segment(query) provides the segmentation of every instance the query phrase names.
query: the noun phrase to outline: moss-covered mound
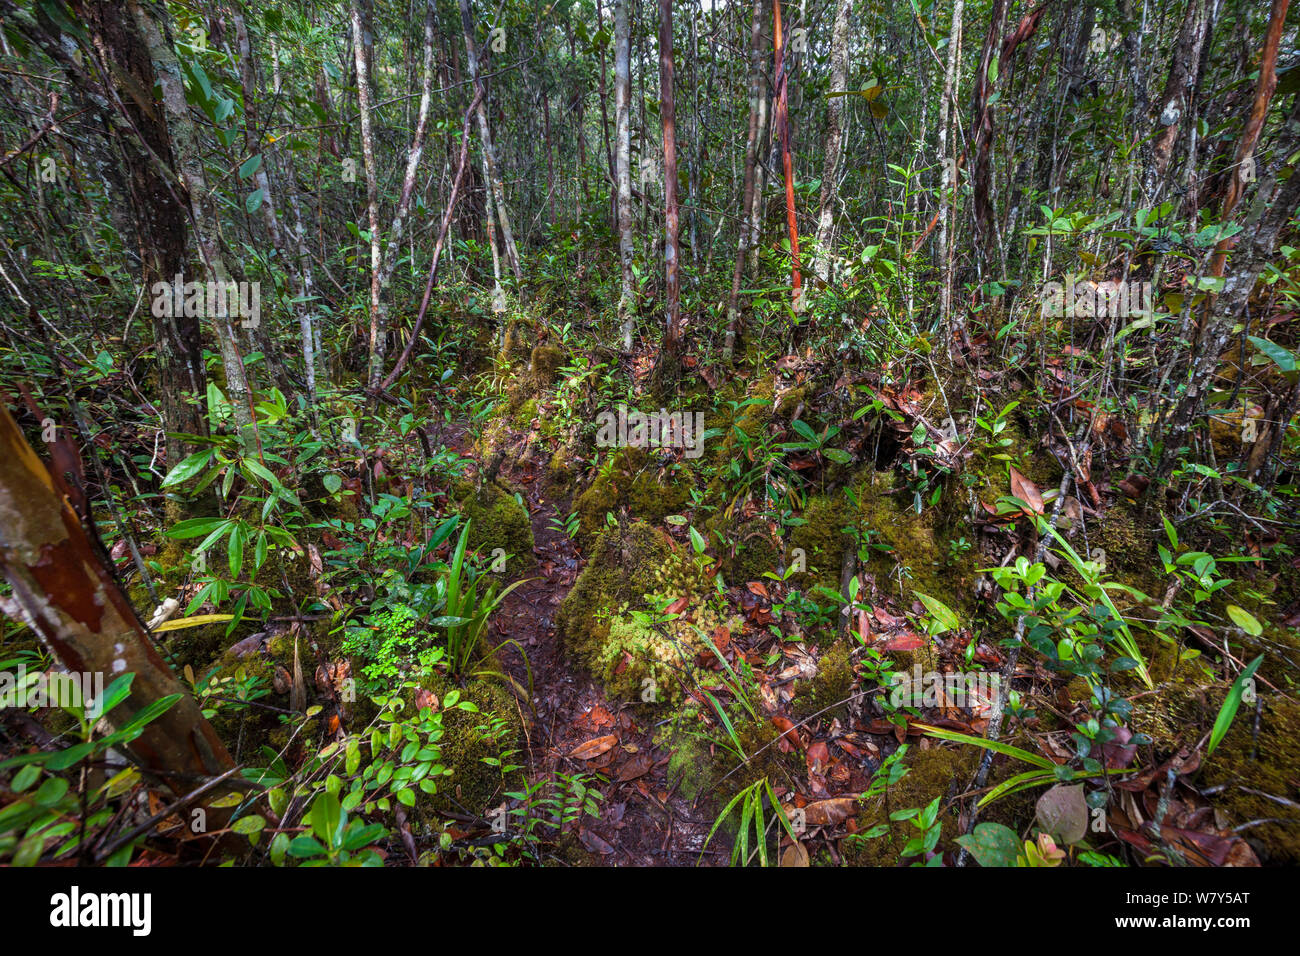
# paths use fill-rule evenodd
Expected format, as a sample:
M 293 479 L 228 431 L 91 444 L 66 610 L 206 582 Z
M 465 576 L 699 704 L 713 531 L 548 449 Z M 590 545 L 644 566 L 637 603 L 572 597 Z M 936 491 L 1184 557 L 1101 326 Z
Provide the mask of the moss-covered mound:
M 606 515 L 625 507 L 638 518 L 654 523 L 682 509 L 688 500 L 690 479 L 673 469 L 682 469 L 680 464 L 661 469 L 644 448 L 620 448 L 610 463 L 575 501 L 575 508 L 580 520 L 578 541 L 587 547 L 606 524 Z
M 478 712 L 450 708 L 442 709 L 443 736 L 439 742 L 443 765 L 452 771 L 450 775 L 439 778 L 437 792 L 431 795 L 419 792 L 415 812 L 422 823 L 436 826 L 438 813 L 447 811 L 482 816 L 501 803 L 506 792 L 518 789 L 520 772 L 503 773 L 500 766 L 485 762 L 485 758 L 506 764 L 523 762 L 502 758 L 519 751 L 523 744 L 523 728 L 515 698 L 508 688 L 499 682 L 488 679 L 472 680 L 461 688 L 444 675 L 433 675 L 423 681 L 422 686 L 442 702 L 453 689 L 459 690 L 460 700 L 472 703 Z
M 469 545 L 490 561 L 503 554 L 507 557 L 506 576 L 516 576 L 535 566 L 534 539 L 529 513 L 516 497 L 495 483 L 489 483 L 477 490 L 471 483 L 463 483 L 455 490 L 462 521 L 472 521 Z

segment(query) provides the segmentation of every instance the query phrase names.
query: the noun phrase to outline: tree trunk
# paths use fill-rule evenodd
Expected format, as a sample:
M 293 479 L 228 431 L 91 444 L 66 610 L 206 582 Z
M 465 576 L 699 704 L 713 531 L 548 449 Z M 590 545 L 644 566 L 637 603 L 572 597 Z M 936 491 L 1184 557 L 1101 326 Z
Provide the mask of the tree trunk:
M 163 107 L 170 132 L 180 178 L 188 194 L 195 244 L 200 254 L 207 281 L 220 283 L 223 288 L 232 280 L 224 259 L 215 204 L 208 185 L 203 160 L 203 148 L 190 115 L 179 61 L 158 23 L 139 0 L 128 0 L 128 6 L 149 52 L 157 82 L 161 89 Z M 251 396 L 240 350 L 229 315 L 210 316 L 222 358 L 227 390 L 235 422 L 244 438 L 250 438 L 253 427 Z
M 140 101 L 135 91 L 153 90 L 155 80 L 153 66 L 144 40 L 121 6 L 80 2 L 73 7 L 77 16 L 91 28 L 96 47 L 111 59 L 100 74 L 107 95 L 114 96 L 139 137 L 113 126 L 109 128 L 122 147 L 129 191 L 129 207 L 141 263 L 141 281 L 148 297 L 157 282 L 170 283 L 185 270 L 185 208 L 174 188 L 172 145 L 166 124 L 151 101 Z M 166 467 L 173 467 L 193 449 L 175 433 L 206 434 L 206 377 L 202 359 L 202 330 L 197 317 L 154 315 L 151 308 L 159 383 L 158 393 L 166 439 Z M 175 506 L 180 499 L 167 499 L 171 521 L 182 517 Z
M 756 239 L 756 231 L 751 224 L 751 211 L 754 206 L 762 106 L 765 101 L 762 36 L 763 0 L 753 0 L 749 57 L 749 123 L 744 164 L 744 178 L 741 219 L 728 306 L 728 322 L 723 351 L 723 360 L 730 363 L 741 326 L 738 304 L 739 291 L 750 246 Z
M 816 241 L 816 259 L 813 264 L 814 273 L 824 282 L 830 282 L 831 273 L 834 209 L 838 194 L 837 185 L 847 98 L 843 95 L 847 88 L 848 33 L 851 7 L 849 0 L 838 0 L 831 42 L 831 74 L 827 113 L 827 132 Z
M 665 209 L 665 272 L 666 328 L 665 351 L 672 353 L 680 351 L 682 343 L 680 308 L 680 270 L 678 184 L 675 129 L 674 65 L 673 58 L 672 0 L 660 0 L 659 47 L 661 112 L 663 136 Z
M 522 283 L 522 270 L 505 202 L 505 194 L 492 142 L 487 113 L 487 97 L 479 69 L 478 55 L 473 38 L 473 26 L 467 0 L 458 0 L 462 27 L 466 48 L 471 81 L 482 95 L 476 112 L 487 178 L 487 186 L 492 192 L 492 201 L 501 230 L 502 244 L 507 263 L 518 283 Z
M 631 351 L 636 312 L 633 269 L 634 245 L 630 158 L 630 26 L 628 10 L 629 0 L 615 0 L 615 147 L 617 190 L 617 213 L 621 275 L 621 292 L 618 311 L 624 351 Z
M 147 706 L 174 693 L 181 698 L 159 718 L 146 725 L 138 738 L 123 747 L 140 767 L 179 796 L 190 792 L 206 779 L 233 769 L 234 762 L 193 699 L 160 657 L 131 606 L 97 554 L 86 531 L 68 500 L 57 492 L 49 473 L 29 446 L 7 408 L 0 408 L 0 569 L 13 594 L 2 603 L 6 614 L 28 625 L 48 651 L 71 673 L 101 675 L 105 687 L 122 674 L 134 674 L 130 695 L 104 718 L 117 730 Z
M 785 190 L 788 235 L 791 257 L 792 307 L 796 313 L 803 311 L 803 297 L 794 191 L 794 179 L 790 141 L 788 106 L 787 73 L 785 59 L 786 40 L 782 29 L 780 0 L 773 0 L 776 91 L 775 126 L 780 144 Z
M 952 241 L 949 217 L 951 195 L 955 195 L 958 160 L 955 138 L 949 126 L 949 117 L 956 115 L 954 96 L 958 79 L 964 0 L 955 0 L 951 24 L 943 94 L 940 102 L 939 125 L 940 160 L 942 167 L 938 217 L 938 241 L 940 261 L 940 316 L 944 327 L 949 330 L 949 356 L 956 356 L 957 338 L 952 334 L 954 327 L 963 324 L 952 316 Z

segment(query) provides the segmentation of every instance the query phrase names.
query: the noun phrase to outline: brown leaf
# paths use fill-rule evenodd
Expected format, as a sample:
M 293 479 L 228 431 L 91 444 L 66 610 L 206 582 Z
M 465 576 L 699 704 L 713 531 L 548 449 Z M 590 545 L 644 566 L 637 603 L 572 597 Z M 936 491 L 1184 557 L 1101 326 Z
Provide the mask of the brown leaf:
M 780 862 L 781 867 L 810 867 L 809 854 L 800 842 L 794 842 L 783 851 Z
M 1013 466 L 1010 470 L 1010 477 L 1011 491 L 1013 496 L 1022 500 L 1028 504 L 1032 514 L 1044 514 L 1044 504 L 1040 493 L 1036 485 L 1024 476 Z
M 576 747 L 568 756 L 574 759 L 589 760 L 604 754 L 617 744 L 618 740 L 613 734 L 593 738 Z
M 842 822 L 854 813 L 856 799 L 851 797 L 842 797 L 816 801 L 804 807 L 806 824 L 814 826 L 819 825 L 834 825 Z
M 649 751 L 638 753 L 622 764 L 616 775 L 616 782 L 621 783 L 642 777 L 652 769 L 654 762 L 653 755 Z

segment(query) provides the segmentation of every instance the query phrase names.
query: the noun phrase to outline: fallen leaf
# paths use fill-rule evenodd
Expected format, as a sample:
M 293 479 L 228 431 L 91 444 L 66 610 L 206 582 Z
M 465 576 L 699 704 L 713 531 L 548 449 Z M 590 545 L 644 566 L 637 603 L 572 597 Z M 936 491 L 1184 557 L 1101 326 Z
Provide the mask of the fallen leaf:
M 804 809 L 806 823 L 813 826 L 822 825 L 834 825 L 842 822 L 854 813 L 856 798 L 848 797 L 841 797 L 817 801 L 807 805 Z
M 617 744 L 618 740 L 613 734 L 593 738 L 576 747 L 568 756 L 574 759 L 589 760 L 604 754 Z

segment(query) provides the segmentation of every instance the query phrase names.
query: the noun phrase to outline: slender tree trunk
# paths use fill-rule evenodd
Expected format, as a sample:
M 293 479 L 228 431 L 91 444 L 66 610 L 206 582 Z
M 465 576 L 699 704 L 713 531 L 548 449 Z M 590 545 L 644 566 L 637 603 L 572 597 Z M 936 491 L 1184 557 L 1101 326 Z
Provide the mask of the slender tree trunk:
M 350 7 L 353 49 L 358 92 L 363 160 L 366 177 L 367 203 L 367 218 L 370 235 L 370 262 L 371 270 L 369 304 L 370 327 L 367 390 L 372 393 L 377 389 L 382 373 L 386 348 L 385 316 L 380 304 L 382 252 L 378 210 L 378 170 L 375 157 L 370 78 L 368 59 L 370 47 L 366 43 L 359 0 L 352 0 Z
M 813 264 L 814 271 L 823 282 L 830 282 L 831 274 L 834 209 L 837 200 L 839 167 L 847 98 L 843 95 L 847 88 L 848 35 L 851 5 L 850 0 L 838 0 L 831 42 L 831 64 L 830 95 L 827 108 L 827 132 L 816 241 L 816 259 Z
M 162 102 L 173 144 L 179 176 L 188 194 L 195 244 L 200 254 L 207 281 L 218 282 L 224 289 L 232 280 L 224 259 L 215 204 L 207 182 L 201 143 L 190 115 L 179 61 L 158 23 L 139 0 L 128 0 L 128 6 L 149 52 L 157 82 L 162 92 Z M 218 314 L 210 317 L 222 359 L 228 396 L 236 424 L 245 438 L 250 438 L 253 424 L 251 397 L 242 357 L 229 315 Z
M 1158 102 L 1154 121 L 1156 133 L 1150 148 L 1143 181 L 1144 204 L 1157 204 L 1181 129 L 1185 126 L 1199 72 L 1202 47 L 1209 31 L 1210 19 L 1207 0 L 1189 0 L 1171 56 L 1168 78 L 1163 94 Z
M 951 265 L 952 255 L 951 229 L 949 220 L 950 198 L 954 193 L 957 179 L 958 150 L 953 131 L 949 126 L 949 116 L 955 117 L 954 99 L 956 88 L 960 53 L 964 0 L 955 0 L 951 24 L 944 86 L 939 115 L 939 141 L 942 170 L 938 217 L 939 228 L 938 241 L 940 260 L 940 306 L 941 320 L 949 333 L 948 345 L 950 357 L 957 356 L 958 338 L 953 334 L 955 326 L 962 324 L 953 318 Z
M 621 291 L 618 312 L 624 351 L 631 351 L 636 313 L 633 267 L 634 249 L 630 138 L 630 26 L 628 8 L 629 0 L 615 0 L 615 98 L 617 209 L 621 279 Z
M 786 38 L 782 30 L 780 0 L 773 0 L 776 90 L 774 120 L 780 144 L 785 190 L 788 238 L 791 256 L 792 306 L 795 312 L 801 312 L 804 306 L 795 204 L 793 162 L 791 153 L 788 106 L 787 71 L 785 62 Z
M 736 339 L 741 329 L 738 299 L 747 256 L 757 234 L 752 222 L 755 192 L 762 105 L 765 101 L 765 85 L 762 68 L 763 52 L 762 40 L 763 0 L 753 0 L 749 57 L 749 122 L 744 163 L 744 181 L 741 207 L 742 211 L 728 307 L 727 331 L 723 351 L 723 360 L 729 363 L 732 358 Z
M 1275 251 L 1282 231 L 1300 205 L 1300 176 L 1293 173 L 1268 204 L 1270 196 L 1260 189 L 1239 235 L 1222 241 L 1215 248 L 1208 271 L 1211 277 L 1224 279 L 1223 290 L 1206 301 L 1205 316 L 1189 371 L 1188 387 L 1171 415 L 1156 476 L 1162 482 L 1167 479 L 1192 423 L 1199 419 L 1214 372 L 1232 334 L 1233 327 L 1246 308 L 1253 288 Z M 1243 170 L 1247 161 L 1252 160 L 1277 83 L 1276 60 L 1290 0 L 1274 0 L 1263 48 L 1253 102 L 1235 156 L 1234 172 L 1224 196 L 1219 216 L 1220 222 L 1229 222 L 1244 190 Z M 1233 270 L 1225 279 L 1225 266 L 1229 250 L 1235 248 Z M 1289 142 L 1282 155 L 1290 156 L 1300 144 Z
M 1000 50 L 1005 29 L 1009 0 L 993 0 L 989 27 L 975 79 L 974 97 L 972 182 L 973 190 L 973 228 L 977 279 L 982 282 L 987 280 L 993 263 L 998 263 L 1001 259 L 995 204 L 995 189 L 992 149 L 995 136 L 991 98 L 998 74 Z M 967 336 L 963 312 L 962 318 L 954 324 L 953 332 L 962 346 L 966 345 Z
M 671 353 L 679 351 L 682 345 L 682 334 L 680 310 L 680 269 L 678 185 L 676 146 L 672 11 L 672 0 L 660 0 L 659 45 L 660 77 L 660 97 L 663 139 L 665 210 L 665 273 L 666 329 L 665 350 Z
M 522 283 L 522 269 L 505 201 L 505 195 L 489 128 L 487 109 L 487 98 L 479 68 L 478 54 L 473 38 L 473 26 L 467 0 L 458 0 L 471 80 L 477 91 L 483 92 L 477 111 L 477 117 L 484 162 L 487 173 L 487 186 L 491 191 L 497 217 L 501 230 L 501 240 L 507 263 L 518 283 Z
M 72 8 L 91 29 L 97 47 L 109 60 L 99 70 L 106 95 L 114 97 L 138 134 L 138 138 L 115 126 L 109 128 L 122 147 L 130 200 L 129 206 L 141 265 L 141 278 L 146 295 L 152 297 L 155 283 L 170 283 L 185 270 L 186 211 L 174 186 L 173 151 L 166 123 L 150 102 L 140 102 L 135 91 L 152 90 L 156 80 L 148 49 L 136 27 L 121 6 L 79 2 Z M 202 360 L 202 330 L 197 317 L 157 315 L 151 308 L 159 381 L 158 396 L 166 437 L 166 464 L 170 468 L 182 460 L 192 448 L 176 434 L 206 434 L 206 375 Z M 169 499 L 170 519 L 179 520 L 178 499 Z

